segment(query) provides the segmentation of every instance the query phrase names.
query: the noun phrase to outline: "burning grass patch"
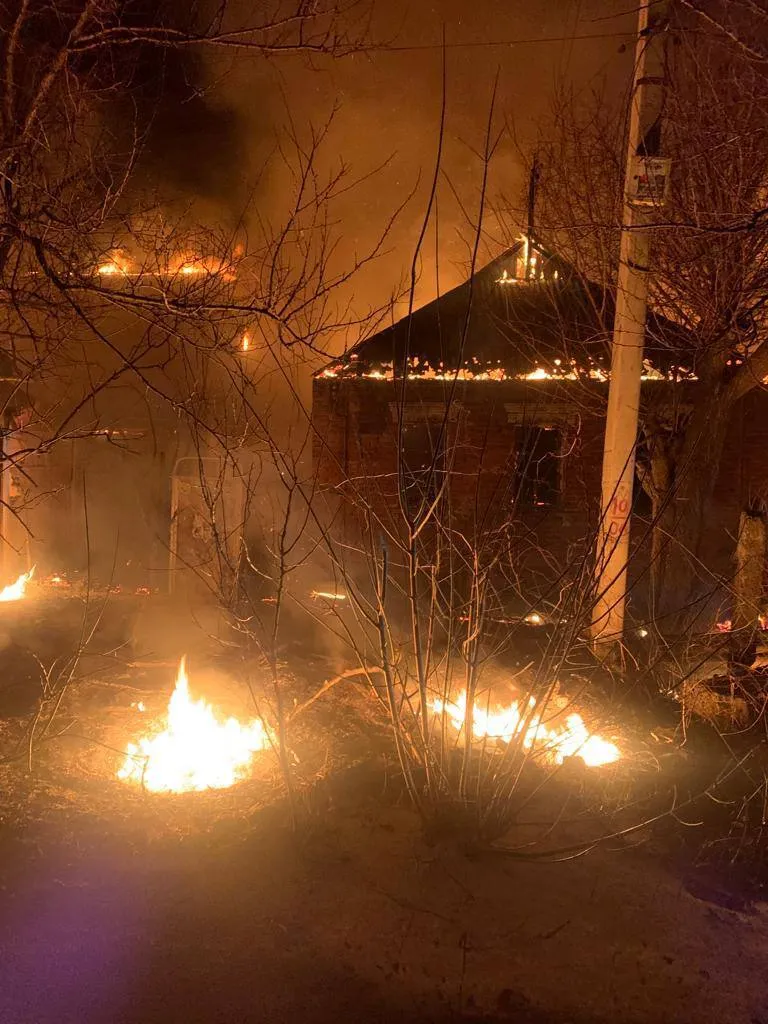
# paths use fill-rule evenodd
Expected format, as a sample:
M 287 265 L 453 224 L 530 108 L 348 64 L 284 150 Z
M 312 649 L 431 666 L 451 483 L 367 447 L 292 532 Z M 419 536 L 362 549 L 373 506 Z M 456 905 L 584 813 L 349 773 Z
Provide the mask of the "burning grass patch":
M 241 832 L 256 815 L 271 808 L 286 822 L 284 781 L 275 752 L 267 746 L 251 761 L 246 772 L 230 786 L 182 793 L 158 792 L 117 779 L 131 745 L 139 736 L 161 732 L 175 675 L 175 665 L 163 662 L 155 666 L 80 679 L 69 687 L 47 734 L 38 729 L 32 749 L 29 744 L 30 717 L 0 721 L 0 782 L 5 794 L 4 818 L 7 825 L 24 830 L 31 826 L 70 831 L 74 840 L 81 830 L 122 838 L 141 847 L 149 837 L 159 841 L 209 834 Z M 329 674 L 327 664 L 302 664 L 302 676 L 285 670 L 282 675 L 288 706 L 301 711 L 290 719 L 291 765 L 299 801 L 318 783 L 341 770 L 378 756 L 384 746 L 381 726 L 362 687 L 353 680 L 333 688 L 332 697 L 309 701 L 319 688 L 316 680 Z M 269 721 L 267 669 L 252 668 L 254 698 L 244 684 L 235 683 L 233 670 L 197 668 L 191 663 L 192 695 L 207 695 L 225 720 L 229 717 L 251 723 L 261 709 Z M 206 687 L 203 680 L 216 676 L 216 686 Z M 203 687 L 196 694 L 195 681 Z
M 152 792 L 163 793 L 197 792 L 230 787 L 250 775 L 256 755 L 272 747 L 264 720 L 256 718 L 244 724 L 234 717 L 223 718 L 205 698 L 191 696 L 186 667 L 186 658 L 182 658 L 167 710 L 160 723 L 127 746 L 125 759 L 117 774 L 120 780 L 136 784 Z

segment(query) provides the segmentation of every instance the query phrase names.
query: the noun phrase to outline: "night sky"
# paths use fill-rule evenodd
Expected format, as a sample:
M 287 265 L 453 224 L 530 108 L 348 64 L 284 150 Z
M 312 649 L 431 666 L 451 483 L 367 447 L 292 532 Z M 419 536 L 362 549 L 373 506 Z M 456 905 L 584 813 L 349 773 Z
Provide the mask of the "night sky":
M 244 215 L 248 224 L 255 210 L 277 222 L 289 201 L 286 176 L 271 158 L 288 114 L 300 132 L 325 120 L 335 103 L 339 108 L 322 156 L 328 167 L 343 158 L 359 176 L 389 161 L 386 167 L 349 196 L 336 211 L 343 239 L 342 258 L 366 250 L 411 189 L 420 186 L 390 235 L 387 254 L 358 281 L 353 298 L 357 309 L 386 300 L 398 278 L 409 268 L 434 165 L 441 103 L 441 34 L 445 25 L 447 44 L 447 126 L 439 201 L 441 291 L 465 278 L 473 232 L 461 207 L 473 218 L 478 207 L 481 164 L 476 155 L 482 146 L 494 79 L 499 72 L 495 127 L 508 129 L 491 167 L 488 197 L 494 203 L 501 194 L 519 203 L 525 177 L 522 155 L 529 155 L 537 132 L 544 132 L 556 85 L 585 94 L 604 80 L 618 99 L 626 87 L 636 15 L 626 0 L 503 0 L 442 0 L 432 3 L 375 0 L 372 35 L 392 46 L 335 60 L 308 61 L 294 57 L 268 61 L 256 55 L 188 57 L 164 59 L 161 90 L 157 75 L 146 90 L 155 119 L 144 161 L 144 175 L 177 200 L 194 198 L 200 217 L 234 224 Z M 419 304 L 432 298 L 437 290 L 434 235 L 426 247 L 416 299 Z M 508 239 L 491 213 L 485 219 L 483 257 L 494 256 Z

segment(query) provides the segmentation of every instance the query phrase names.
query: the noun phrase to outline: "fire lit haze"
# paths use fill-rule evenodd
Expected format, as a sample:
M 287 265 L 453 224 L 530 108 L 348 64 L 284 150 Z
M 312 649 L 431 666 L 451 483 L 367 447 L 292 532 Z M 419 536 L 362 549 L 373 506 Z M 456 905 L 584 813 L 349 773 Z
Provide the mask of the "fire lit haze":
M 553 68 L 578 85 L 591 80 L 597 70 L 620 83 L 628 58 L 621 45 L 632 34 L 632 15 L 620 1 L 609 4 L 611 40 L 595 38 L 595 20 L 607 14 L 604 0 L 550 0 L 545 5 L 521 2 L 469 4 L 462 0 L 428 3 L 374 3 L 372 35 L 392 42 L 338 61 L 294 62 L 289 75 L 251 61 L 226 66 L 211 103 L 236 120 L 242 130 L 233 153 L 201 142 L 197 173 L 228 184 L 224 216 L 249 217 L 257 212 L 235 205 L 248 173 L 257 176 L 288 110 L 298 129 L 323 124 L 334 109 L 330 133 L 317 159 L 323 174 L 335 173 L 339 159 L 351 168 L 351 179 L 363 179 L 337 207 L 344 224 L 337 243 L 340 267 L 373 244 L 394 211 L 415 188 L 414 196 L 398 216 L 377 260 L 357 277 L 346 295 L 357 313 L 386 303 L 411 262 L 428 195 L 438 139 L 441 102 L 441 30 L 446 27 L 446 130 L 443 145 L 443 180 L 440 186 L 440 260 L 432 244 L 421 247 L 415 307 L 465 280 L 473 231 L 468 219 L 476 213 L 482 169 L 479 159 L 495 75 L 499 72 L 499 89 L 522 141 L 535 138 L 551 101 Z M 518 149 L 506 136 L 500 143 L 491 168 L 491 188 L 516 202 L 527 175 Z M 288 175 L 276 174 L 260 182 L 260 204 L 274 212 L 289 203 Z M 153 139 L 173 180 L 190 164 L 185 140 Z M 483 254 L 495 254 L 511 240 L 488 209 L 489 234 L 483 238 Z M 572 33 L 587 37 L 574 48 L 567 42 Z M 220 195 L 202 195 L 200 202 L 221 203 Z M 210 57 L 212 77 L 225 61 Z M 400 301 L 395 313 L 405 313 L 407 301 Z M 528 46 L 510 44 L 517 39 L 534 41 Z
M 143 736 L 136 743 L 128 744 L 125 761 L 118 773 L 118 779 L 140 785 L 152 792 L 179 793 L 229 787 L 247 776 L 254 756 L 269 744 L 263 723 L 257 719 L 245 725 L 233 718 L 222 720 L 205 700 L 191 698 L 185 661 L 182 657 L 174 690 L 169 702 L 167 715 L 161 731 Z
M 0 17 L 0 1024 L 768 1024 L 768 0 L 6 0 Z

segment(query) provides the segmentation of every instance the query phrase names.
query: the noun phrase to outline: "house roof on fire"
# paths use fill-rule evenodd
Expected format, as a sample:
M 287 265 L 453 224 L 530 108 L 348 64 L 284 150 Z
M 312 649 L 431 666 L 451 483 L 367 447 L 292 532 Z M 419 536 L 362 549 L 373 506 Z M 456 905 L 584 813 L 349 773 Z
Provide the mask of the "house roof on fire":
M 610 344 L 614 313 L 614 298 L 608 290 L 583 278 L 571 265 L 535 241 L 523 239 L 459 286 L 373 336 L 358 343 L 342 357 L 317 372 L 316 377 L 389 379 L 402 375 L 406 366 L 408 378 L 487 380 L 585 379 L 606 380 L 610 361 Z M 695 379 L 693 368 L 685 363 L 687 330 L 665 318 L 650 312 L 646 325 L 645 374 L 646 379 Z

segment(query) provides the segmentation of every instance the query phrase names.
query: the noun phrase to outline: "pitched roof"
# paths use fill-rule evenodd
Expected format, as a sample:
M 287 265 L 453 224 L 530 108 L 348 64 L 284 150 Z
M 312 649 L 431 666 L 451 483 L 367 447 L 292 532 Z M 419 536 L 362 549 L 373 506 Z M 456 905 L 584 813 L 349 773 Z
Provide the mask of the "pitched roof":
M 529 252 L 525 239 L 479 270 L 467 281 L 372 337 L 359 342 L 341 358 L 318 372 L 317 377 L 400 377 L 407 364 L 408 376 L 449 377 L 457 374 L 464 379 L 533 379 L 550 376 L 566 379 L 604 379 L 610 364 L 610 344 L 615 302 L 609 291 L 583 278 L 567 263 L 534 241 Z M 679 369 L 687 331 L 667 319 L 650 313 L 646 330 L 646 375 L 677 378 L 690 375 L 689 368 Z

